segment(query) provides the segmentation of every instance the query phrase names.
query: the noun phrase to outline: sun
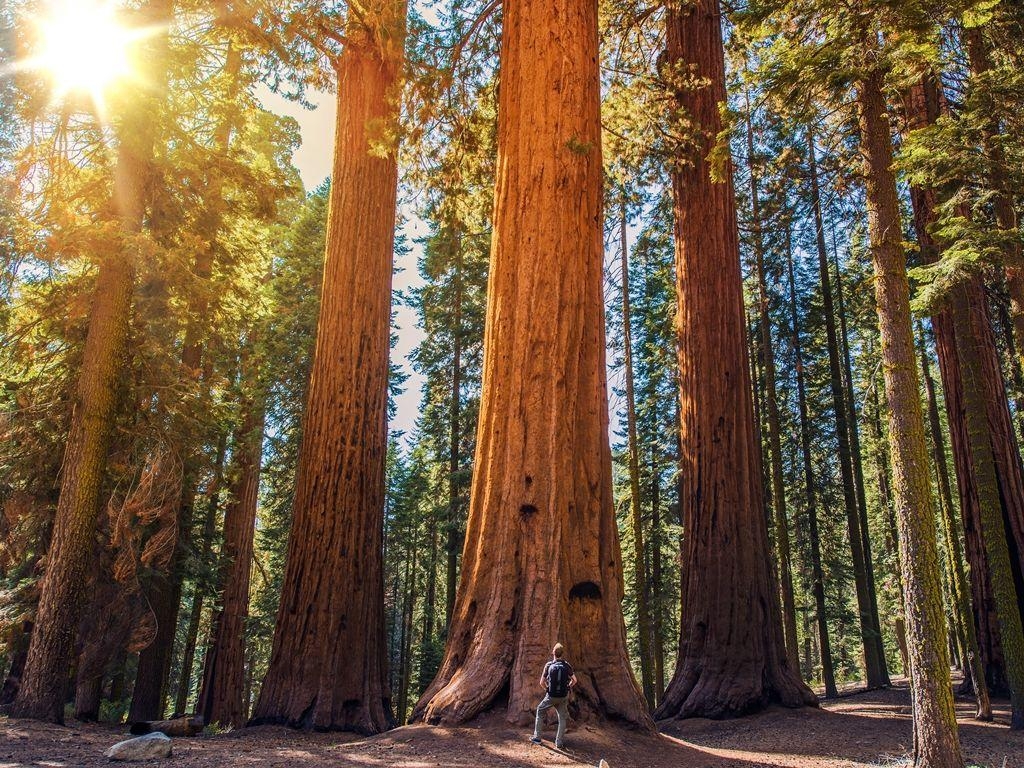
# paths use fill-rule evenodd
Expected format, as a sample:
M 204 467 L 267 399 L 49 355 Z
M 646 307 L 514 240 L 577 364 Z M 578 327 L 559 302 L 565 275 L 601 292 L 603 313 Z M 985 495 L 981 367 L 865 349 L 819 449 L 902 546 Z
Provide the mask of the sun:
M 102 94 L 116 82 L 131 73 L 130 49 L 133 35 L 117 22 L 115 9 L 112 5 L 86 2 L 67 2 L 53 5 L 49 13 L 38 22 L 42 46 L 37 58 L 38 66 L 50 76 L 58 93 L 82 92 L 92 94 Z
M 53 102 L 59 102 L 72 97 L 89 99 L 102 118 L 105 114 L 107 97 L 115 87 L 136 78 L 133 63 L 134 47 L 139 40 L 154 33 L 152 29 L 126 27 L 119 20 L 119 4 L 111 0 L 53 0 L 43 3 L 43 10 L 29 18 L 32 29 L 29 57 L 16 63 L 12 69 L 36 71 L 50 80 Z

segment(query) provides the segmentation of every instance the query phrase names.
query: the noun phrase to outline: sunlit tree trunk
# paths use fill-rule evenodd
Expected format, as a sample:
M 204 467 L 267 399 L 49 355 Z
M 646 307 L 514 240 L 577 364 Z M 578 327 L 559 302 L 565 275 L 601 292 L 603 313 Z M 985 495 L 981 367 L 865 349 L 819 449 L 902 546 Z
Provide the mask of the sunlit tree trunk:
M 555 641 L 561 641 L 580 681 L 574 696 L 575 716 L 605 716 L 650 726 L 644 699 L 630 671 L 622 613 L 622 566 L 613 507 L 608 426 L 603 299 L 602 171 L 596 0 L 505 0 L 498 119 L 498 163 L 480 417 L 461 579 L 441 669 L 417 705 L 413 716 L 431 723 L 461 723 L 492 707 L 505 710 L 510 721 L 530 721 L 538 699 L 537 679 Z
M 926 352 L 923 348 L 920 355 L 921 365 L 928 405 L 928 415 L 933 447 L 933 460 L 936 466 L 942 511 L 944 535 L 946 540 L 947 558 L 955 614 L 960 621 L 967 658 L 963 665 L 965 677 L 970 683 L 977 702 L 976 718 L 980 720 L 992 720 L 992 711 L 984 669 L 978 647 L 977 635 L 972 616 L 967 580 L 952 495 L 950 479 L 946 462 L 945 447 L 934 385 Z
M 287 561 L 270 662 L 252 719 L 254 723 L 282 723 L 297 727 L 376 733 L 393 725 L 385 655 L 382 546 L 387 439 L 386 421 L 392 273 L 397 191 L 396 127 L 404 53 L 406 5 L 404 0 L 372 0 L 353 13 L 345 32 L 346 44 L 337 62 L 338 110 L 321 308 L 300 452 Z
M 81 367 L 72 407 L 71 421 L 62 468 L 60 493 L 35 622 L 19 691 L 10 711 L 13 716 L 62 722 L 77 627 L 85 599 L 85 587 L 92 557 L 102 485 L 105 477 L 108 450 L 116 418 L 120 383 L 126 362 L 136 258 L 141 244 L 156 126 L 154 112 L 161 108 L 162 93 L 158 89 L 141 92 L 118 124 L 118 145 L 111 210 L 119 226 L 107 253 L 96 254 L 99 263 Z M 161 66 L 166 39 L 161 34 L 146 46 L 150 48 L 147 69 L 156 84 L 162 80 Z M 157 24 L 171 17 L 171 0 L 151 0 L 141 12 L 147 23 Z
M 659 717 L 724 716 L 749 712 L 775 702 L 794 707 L 816 702 L 786 653 L 778 594 L 774 586 L 763 500 L 760 451 L 756 442 L 740 269 L 737 226 L 731 168 L 722 182 L 713 182 L 708 156 L 721 129 L 720 105 L 726 101 L 720 9 L 717 0 L 700 0 L 692 6 L 673 0 L 666 8 L 667 53 L 664 76 L 669 80 L 675 103 L 699 130 L 689 151 L 681 150 L 671 167 L 675 220 L 677 288 L 677 326 L 680 372 L 684 538 L 680 646 L 675 673 L 657 713 Z M 702 81 L 694 88 L 693 74 Z
M 892 167 L 893 151 L 880 70 L 874 68 L 856 84 L 859 116 L 860 150 L 863 158 L 871 256 L 874 265 L 876 301 L 889 422 L 889 439 L 893 468 L 893 486 L 897 515 L 913 703 L 915 765 L 925 768 L 959 768 L 963 766 L 951 686 L 947 637 L 927 453 L 909 305 L 909 292 L 896 181 Z

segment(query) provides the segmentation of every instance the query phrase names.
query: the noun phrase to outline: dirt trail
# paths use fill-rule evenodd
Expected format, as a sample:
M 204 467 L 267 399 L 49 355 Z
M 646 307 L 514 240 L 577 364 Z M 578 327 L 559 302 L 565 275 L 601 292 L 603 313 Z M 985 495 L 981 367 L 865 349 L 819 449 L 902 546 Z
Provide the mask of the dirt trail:
M 497 715 L 460 729 L 411 725 L 368 740 L 347 734 L 302 733 L 282 728 L 264 727 L 189 739 L 174 739 L 174 758 L 158 763 L 169 768 L 225 768 L 229 766 L 374 768 L 381 765 L 402 768 L 546 768 L 550 766 L 594 766 L 604 757 L 612 768 L 707 768 L 773 766 L 792 768 L 850 768 L 866 766 L 893 766 L 904 762 L 911 745 L 908 691 L 903 685 L 890 690 L 861 693 L 826 703 L 820 711 L 772 709 L 759 715 L 731 721 L 690 720 L 662 725 L 662 735 L 650 735 L 619 728 L 580 724 L 569 730 L 566 752 L 555 752 L 549 740 L 541 747 L 528 742 L 529 731 L 509 724 Z M 125 736 L 123 727 L 74 724 L 64 727 L 0 718 L 0 768 L 87 766 L 108 766 L 102 751 Z M 984 724 L 973 721 L 970 701 L 961 698 L 957 703 L 967 764 L 989 768 L 1024 768 L 1024 735 L 1008 731 L 1009 714 L 1005 701 L 996 705 L 996 723 Z

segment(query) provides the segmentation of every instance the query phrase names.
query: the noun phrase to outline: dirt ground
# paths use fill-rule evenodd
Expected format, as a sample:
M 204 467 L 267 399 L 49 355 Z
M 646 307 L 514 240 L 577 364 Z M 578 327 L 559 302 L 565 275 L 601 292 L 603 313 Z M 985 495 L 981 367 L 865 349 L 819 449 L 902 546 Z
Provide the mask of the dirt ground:
M 468 727 L 444 728 L 419 725 L 403 727 L 372 739 L 343 734 L 313 734 L 271 727 L 173 740 L 173 758 L 159 763 L 172 768 L 224 768 L 228 766 L 373 768 L 380 765 L 402 768 L 474 767 L 485 768 L 545 768 L 549 766 L 596 766 L 603 757 L 611 768 L 708 768 L 770 766 L 797 768 L 844 768 L 904 765 L 911 746 L 908 689 L 901 685 L 892 689 L 849 695 L 825 704 L 820 711 L 773 709 L 755 716 L 729 721 L 689 720 L 662 724 L 660 736 L 621 728 L 579 724 L 569 730 L 566 751 L 556 751 L 548 739 L 541 747 L 529 743 L 529 730 L 508 724 L 501 716 L 490 716 Z M 102 751 L 125 736 L 124 727 L 72 724 L 64 727 L 0 718 L 0 768 L 87 766 L 109 765 Z M 962 742 L 969 765 L 991 768 L 1024 768 L 1024 734 L 1009 732 L 1007 703 L 998 702 L 995 724 L 973 722 L 970 700 L 957 700 Z M 553 737 L 553 728 L 544 734 L 546 739 Z

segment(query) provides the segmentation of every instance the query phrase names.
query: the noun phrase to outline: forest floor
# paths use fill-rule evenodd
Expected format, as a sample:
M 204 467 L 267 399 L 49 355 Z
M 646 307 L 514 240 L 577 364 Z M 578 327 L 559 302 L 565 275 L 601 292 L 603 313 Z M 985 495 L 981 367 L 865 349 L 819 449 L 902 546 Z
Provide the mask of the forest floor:
M 374 768 L 381 765 L 402 768 L 500 768 L 546 768 L 550 766 L 596 766 L 603 757 L 611 768 L 752 768 L 756 766 L 784 766 L 794 768 L 844 768 L 905 765 L 911 748 L 910 697 L 905 684 L 891 689 L 851 694 L 823 704 L 819 711 L 774 708 L 757 715 L 729 721 L 691 720 L 662 724 L 660 736 L 619 728 L 579 724 L 569 729 L 566 751 L 556 751 L 547 739 L 541 747 L 528 742 L 529 730 L 509 724 L 500 716 L 489 716 L 467 727 L 447 728 L 418 725 L 403 727 L 371 739 L 344 734 L 302 733 L 274 726 L 190 738 L 174 738 L 172 759 L 158 763 L 171 768 L 225 768 L 230 766 Z M 0 768 L 94 766 L 109 765 L 103 750 L 124 737 L 124 727 L 72 723 L 65 727 L 0 718 Z M 1024 768 L 1024 735 L 1008 731 L 1009 713 L 1006 702 L 997 702 L 995 724 L 974 722 L 971 700 L 957 699 L 961 736 L 968 764 L 988 768 Z

